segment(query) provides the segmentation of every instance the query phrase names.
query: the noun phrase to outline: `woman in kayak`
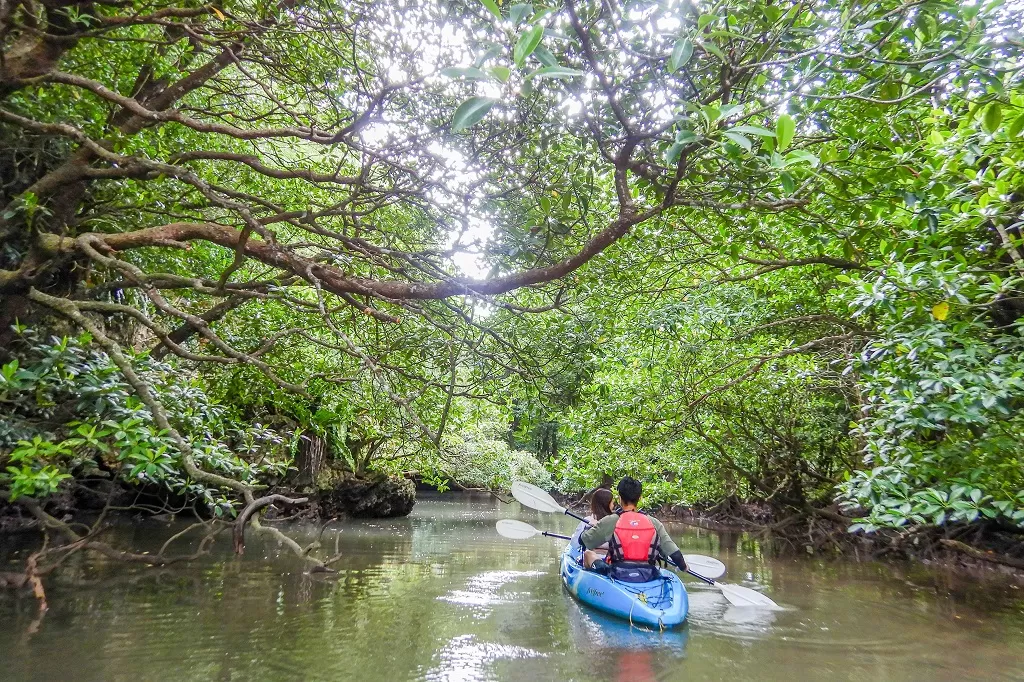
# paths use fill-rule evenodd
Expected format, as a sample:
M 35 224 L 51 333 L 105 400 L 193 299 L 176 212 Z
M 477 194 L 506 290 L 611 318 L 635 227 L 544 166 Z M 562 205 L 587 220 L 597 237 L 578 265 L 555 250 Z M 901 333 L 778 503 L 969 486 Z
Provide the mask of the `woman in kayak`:
M 681 570 L 686 570 L 686 563 L 678 547 L 659 520 L 636 511 L 642 491 L 642 483 L 626 475 L 617 486 L 621 507 L 618 513 L 610 513 L 581 534 L 578 541 L 584 548 L 584 568 L 617 574 L 616 567 L 627 569 L 630 575 L 635 573 L 637 582 L 650 579 L 657 574 L 656 561 L 664 556 Z M 607 558 L 587 549 L 591 547 L 607 546 L 611 543 Z
M 590 506 L 591 513 L 581 521 L 574 532 L 570 541 L 573 547 L 579 547 L 581 534 L 605 517 L 613 513 L 613 495 L 611 491 L 603 488 L 599 488 L 591 495 Z M 607 543 L 596 548 L 598 550 L 607 550 Z M 598 552 L 590 552 L 596 556 Z

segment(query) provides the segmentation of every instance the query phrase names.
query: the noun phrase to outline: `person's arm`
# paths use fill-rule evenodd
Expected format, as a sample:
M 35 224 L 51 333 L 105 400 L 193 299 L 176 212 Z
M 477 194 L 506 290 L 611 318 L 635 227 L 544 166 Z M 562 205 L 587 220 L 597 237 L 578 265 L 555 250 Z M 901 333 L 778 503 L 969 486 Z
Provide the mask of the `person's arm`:
M 589 529 L 583 532 L 580 538 L 581 544 L 586 548 L 596 548 L 610 540 L 612 536 L 617 519 L 617 515 L 612 514 L 606 516 Z
M 651 520 L 657 531 L 659 546 L 662 553 L 668 557 L 670 561 L 674 564 L 681 570 L 686 570 L 686 564 L 681 552 L 660 521 L 652 517 Z
M 570 544 L 574 546 L 579 546 L 581 543 L 580 539 L 583 532 L 589 528 L 590 524 L 593 520 L 591 516 L 587 516 L 584 520 L 579 523 L 570 540 Z

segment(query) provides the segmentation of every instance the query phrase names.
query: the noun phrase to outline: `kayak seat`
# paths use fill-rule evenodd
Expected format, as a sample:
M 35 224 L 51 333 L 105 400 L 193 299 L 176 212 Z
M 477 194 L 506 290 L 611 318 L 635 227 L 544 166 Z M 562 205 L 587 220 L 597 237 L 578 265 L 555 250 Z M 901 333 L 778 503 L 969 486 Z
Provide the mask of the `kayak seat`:
M 645 562 L 620 561 L 611 564 L 606 575 L 614 580 L 630 583 L 642 583 L 655 581 L 662 577 L 659 569 L 655 566 Z

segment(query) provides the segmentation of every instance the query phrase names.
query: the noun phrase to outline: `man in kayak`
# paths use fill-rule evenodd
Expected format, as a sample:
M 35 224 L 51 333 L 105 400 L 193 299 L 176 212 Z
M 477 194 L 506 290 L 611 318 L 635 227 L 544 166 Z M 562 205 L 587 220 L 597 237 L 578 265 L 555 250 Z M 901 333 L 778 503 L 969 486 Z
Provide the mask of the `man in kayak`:
M 627 476 L 622 478 L 617 487 L 621 507 L 618 512 L 607 515 L 581 534 L 580 541 L 584 548 L 584 568 L 606 573 L 616 578 L 633 582 L 643 582 L 653 579 L 658 575 L 656 561 L 664 556 L 681 570 L 686 570 L 686 564 L 681 552 L 660 521 L 637 511 L 637 505 L 642 493 L 642 483 L 631 477 Z M 609 550 L 607 557 L 586 549 L 597 547 L 608 542 Z

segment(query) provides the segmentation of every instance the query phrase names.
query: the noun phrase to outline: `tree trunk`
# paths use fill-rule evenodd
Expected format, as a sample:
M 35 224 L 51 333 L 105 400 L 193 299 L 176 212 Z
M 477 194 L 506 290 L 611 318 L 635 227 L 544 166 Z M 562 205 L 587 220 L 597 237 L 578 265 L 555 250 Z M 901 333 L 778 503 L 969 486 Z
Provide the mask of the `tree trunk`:
M 298 452 L 295 459 L 295 464 L 298 471 L 296 479 L 296 485 L 313 485 L 318 478 L 326 457 L 327 447 L 326 440 L 320 436 L 308 431 L 301 436 Z

